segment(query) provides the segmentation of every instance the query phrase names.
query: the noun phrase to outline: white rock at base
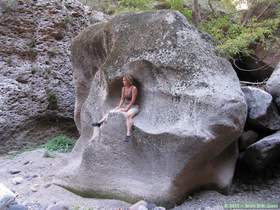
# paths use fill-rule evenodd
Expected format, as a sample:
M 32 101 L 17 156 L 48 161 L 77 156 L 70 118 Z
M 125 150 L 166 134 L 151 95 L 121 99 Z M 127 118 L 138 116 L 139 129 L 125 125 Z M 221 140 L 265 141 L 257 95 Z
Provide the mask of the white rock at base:
M 4 185 L 5 184 L 0 183 L 0 208 L 1 210 L 3 209 L 13 201 L 15 200 L 16 195 Z
M 12 179 L 12 184 L 17 185 L 22 183 L 23 179 L 23 177 L 19 176 Z
M 146 207 L 148 203 L 146 201 L 142 200 L 140 201 L 139 201 L 131 206 L 130 205 L 129 210 L 146 210 L 147 208 Z

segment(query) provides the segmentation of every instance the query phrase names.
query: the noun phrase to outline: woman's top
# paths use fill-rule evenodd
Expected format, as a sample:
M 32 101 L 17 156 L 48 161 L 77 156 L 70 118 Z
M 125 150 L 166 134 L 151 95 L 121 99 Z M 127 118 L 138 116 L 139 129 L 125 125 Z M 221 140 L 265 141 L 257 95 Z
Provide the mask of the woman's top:
M 130 104 L 130 103 L 132 99 L 132 90 L 133 86 L 131 86 L 128 92 L 128 93 L 127 95 L 125 90 L 124 93 L 124 102 L 126 105 Z M 136 103 L 132 104 L 135 105 L 135 104 Z

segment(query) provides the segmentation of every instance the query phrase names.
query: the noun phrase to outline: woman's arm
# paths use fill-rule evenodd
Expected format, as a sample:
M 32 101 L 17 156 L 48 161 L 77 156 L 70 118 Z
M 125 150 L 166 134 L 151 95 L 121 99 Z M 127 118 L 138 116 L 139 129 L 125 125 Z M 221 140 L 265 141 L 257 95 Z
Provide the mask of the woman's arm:
M 121 99 L 118 106 L 117 105 L 116 109 L 119 109 L 122 105 L 124 101 L 124 87 L 122 87 Z
M 130 108 L 134 103 L 135 103 L 138 92 L 137 88 L 134 86 L 132 88 L 132 98 L 130 103 L 129 104 L 125 109 L 126 113 Z

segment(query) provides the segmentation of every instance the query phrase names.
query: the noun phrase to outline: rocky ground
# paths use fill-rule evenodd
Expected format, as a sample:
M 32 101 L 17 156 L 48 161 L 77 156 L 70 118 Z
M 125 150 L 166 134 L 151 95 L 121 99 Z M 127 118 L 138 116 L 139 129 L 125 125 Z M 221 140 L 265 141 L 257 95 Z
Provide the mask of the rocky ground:
M 31 210 L 44 209 L 48 206 L 56 204 L 66 205 L 72 209 L 77 209 L 112 210 L 129 207 L 131 204 L 122 201 L 116 200 L 85 198 L 80 197 L 62 188 L 52 184 L 52 181 L 58 168 L 60 168 L 64 165 L 67 154 L 59 153 L 48 155 L 41 149 L 30 151 L 14 156 L 8 155 L 0 157 L 0 181 L 17 194 L 17 202 L 26 206 Z M 173 208 L 173 210 L 223 209 L 223 205 L 227 203 L 237 203 L 272 204 L 279 203 L 280 199 L 280 165 L 276 165 L 265 172 L 257 176 L 260 178 L 254 178 L 257 174 L 244 173 L 244 169 L 238 171 L 238 177 L 236 174 L 233 184 L 230 195 L 223 195 L 214 191 L 203 191 L 195 193 L 189 197 L 182 205 Z M 14 183 L 17 181 L 21 182 L 18 184 Z

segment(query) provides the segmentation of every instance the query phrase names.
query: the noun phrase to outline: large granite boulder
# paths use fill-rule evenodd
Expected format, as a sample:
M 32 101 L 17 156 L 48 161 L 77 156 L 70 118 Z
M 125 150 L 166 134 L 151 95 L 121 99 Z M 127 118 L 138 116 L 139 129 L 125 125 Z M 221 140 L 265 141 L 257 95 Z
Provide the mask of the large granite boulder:
M 205 41 L 205 35 L 201 35 L 193 26 L 189 24 L 184 16 L 177 12 L 166 11 L 131 14 L 126 14 L 115 17 L 106 23 L 101 23 L 88 27 L 74 39 L 72 47 L 72 58 L 74 67 L 75 91 L 76 95 L 75 112 L 75 121 L 81 135 L 76 144 L 68 165 L 58 174 L 55 183 L 81 195 L 92 197 L 117 198 L 132 202 L 145 199 L 167 207 L 182 202 L 190 191 L 203 187 L 219 190 L 223 193 L 230 186 L 238 153 L 237 140 L 242 132 L 246 118 L 247 106 L 237 76 L 229 62 L 215 54 L 214 47 Z M 109 115 L 108 121 L 99 128 L 91 128 L 91 123 L 98 120 L 119 102 L 122 83 L 122 76 L 125 72 L 132 74 L 136 80 L 140 91 L 139 102 L 141 110 L 134 120 L 135 129 L 133 135 L 133 141 L 128 143 L 123 142 L 126 132 L 125 117 L 119 113 L 113 113 Z

